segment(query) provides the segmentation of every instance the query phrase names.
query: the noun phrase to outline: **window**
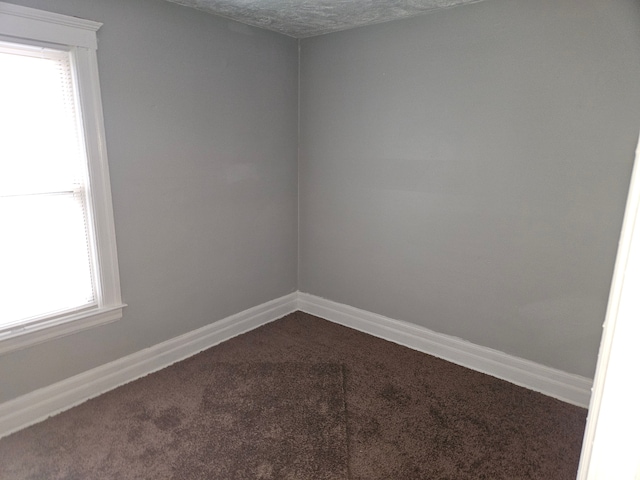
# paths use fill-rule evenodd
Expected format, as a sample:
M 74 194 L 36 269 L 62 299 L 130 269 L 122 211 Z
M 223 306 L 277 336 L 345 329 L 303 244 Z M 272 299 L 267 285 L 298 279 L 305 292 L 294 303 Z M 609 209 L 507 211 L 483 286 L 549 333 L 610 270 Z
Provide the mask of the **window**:
M 121 318 L 123 305 L 121 301 L 109 180 L 96 61 L 96 31 L 102 24 L 0 2 L 0 156 L 0 353 L 28 346 L 48 339 Z

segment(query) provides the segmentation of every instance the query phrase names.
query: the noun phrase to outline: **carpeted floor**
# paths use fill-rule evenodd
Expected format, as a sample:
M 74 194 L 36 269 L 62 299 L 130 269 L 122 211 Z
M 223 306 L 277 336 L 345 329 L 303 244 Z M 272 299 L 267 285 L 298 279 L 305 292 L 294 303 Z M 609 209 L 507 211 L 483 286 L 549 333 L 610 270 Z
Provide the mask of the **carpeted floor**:
M 217 346 L 166 369 L 130 383 L 39 424 L 0 440 L 0 479 L 238 479 L 462 480 L 575 479 L 587 411 L 508 383 L 308 315 L 298 312 Z

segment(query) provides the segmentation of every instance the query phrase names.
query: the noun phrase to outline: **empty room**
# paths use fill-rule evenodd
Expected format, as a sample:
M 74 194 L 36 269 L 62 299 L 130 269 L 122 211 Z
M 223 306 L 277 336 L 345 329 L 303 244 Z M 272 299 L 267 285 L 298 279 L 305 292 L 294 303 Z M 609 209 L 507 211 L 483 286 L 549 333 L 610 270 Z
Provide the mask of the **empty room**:
M 0 478 L 5 479 L 435 479 L 638 480 L 640 470 L 635 449 L 639 415 L 614 406 L 611 367 L 633 363 L 613 353 L 616 315 L 618 337 L 635 338 L 624 322 L 633 255 L 627 256 L 636 211 L 633 167 L 640 123 L 640 2 L 630 0 L 11 0 L 0 3 Z M 614 448 L 604 431 L 625 442 Z M 627 432 L 604 429 L 625 423 Z

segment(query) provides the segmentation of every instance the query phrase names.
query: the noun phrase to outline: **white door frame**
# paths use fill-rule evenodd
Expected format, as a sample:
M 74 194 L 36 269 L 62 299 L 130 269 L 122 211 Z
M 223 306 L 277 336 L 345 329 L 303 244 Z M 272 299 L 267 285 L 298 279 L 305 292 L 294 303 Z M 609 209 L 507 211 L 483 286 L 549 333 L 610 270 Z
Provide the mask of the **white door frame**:
M 639 143 L 631 179 L 603 331 L 578 473 L 578 480 L 640 480 L 640 164 L 640 147 Z

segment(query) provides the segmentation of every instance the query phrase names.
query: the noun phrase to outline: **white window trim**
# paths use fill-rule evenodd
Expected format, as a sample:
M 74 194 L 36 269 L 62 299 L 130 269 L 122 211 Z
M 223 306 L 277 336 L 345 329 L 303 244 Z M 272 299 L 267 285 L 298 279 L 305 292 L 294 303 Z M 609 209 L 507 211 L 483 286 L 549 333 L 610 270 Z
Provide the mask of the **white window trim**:
M 60 45 L 72 49 L 84 131 L 90 181 L 89 186 L 92 208 L 90 217 L 93 222 L 96 256 L 99 273 L 97 289 L 98 307 L 65 315 L 53 316 L 33 324 L 19 325 L 9 330 L 0 332 L 0 354 L 28 347 L 41 342 L 120 319 L 124 305 L 121 299 L 120 286 L 112 203 L 96 52 L 97 46 L 96 32 L 101 27 L 101 23 L 2 2 L 0 2 L 0 35 L 15 43 L 34 41 Z

